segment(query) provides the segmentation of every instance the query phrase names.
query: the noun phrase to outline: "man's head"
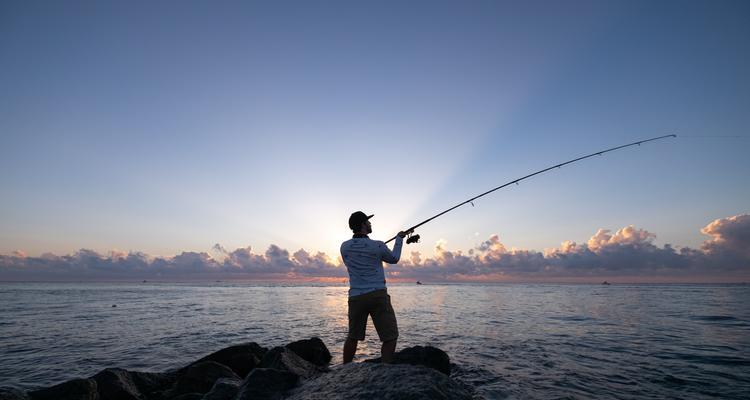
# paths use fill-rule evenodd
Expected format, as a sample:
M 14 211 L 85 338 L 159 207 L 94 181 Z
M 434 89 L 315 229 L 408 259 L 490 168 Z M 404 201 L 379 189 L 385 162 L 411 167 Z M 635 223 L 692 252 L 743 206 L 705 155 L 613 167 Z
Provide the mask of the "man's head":
M 349 226 L 355 234 L 367 234 L 372 233 L 372 228 L 369 219 L 375 215 L 368 215 L 361 211 L 356 212 L 352 213 L 349 219 Z

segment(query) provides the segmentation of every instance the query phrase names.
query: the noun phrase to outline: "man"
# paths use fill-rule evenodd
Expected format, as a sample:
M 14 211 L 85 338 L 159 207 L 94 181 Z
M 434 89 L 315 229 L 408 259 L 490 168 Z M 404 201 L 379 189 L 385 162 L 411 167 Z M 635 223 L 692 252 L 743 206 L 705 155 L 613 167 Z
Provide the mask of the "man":
M 393 251 L 389 250 L 384 242 L 372 240 L 366 235 L 372 233 L 372 226 L 369 219 L 375 215 L 367 215 L 360 210 L 351 214 L 348 225 L 354 234 L 353 238 L 342 243 L 340 251 L 350 277 L 350 285 L 348 307 L 349 331 L 343 350 L 343 363 L 350 363 L 356 352 L 358 341 L 364 340 L 368 315 L 371 317 L 381 342 L 381 361 L 386 364 L 391 362 L 395 351 L 398 332 L 396 317 L 387 292 L 384 271 L 382 261 L 395 265 L 400 259 L 403 239 L 407 233 L 401 231 L 397 236 Z

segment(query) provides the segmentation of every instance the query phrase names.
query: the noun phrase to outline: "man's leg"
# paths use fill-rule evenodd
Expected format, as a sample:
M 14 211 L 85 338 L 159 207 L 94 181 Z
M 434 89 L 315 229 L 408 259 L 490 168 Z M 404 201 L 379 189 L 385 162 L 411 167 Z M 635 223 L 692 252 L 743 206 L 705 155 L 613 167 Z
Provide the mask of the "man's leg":
M 382 342 L 381 351 L 381 362 L 386 363 L 392 363 L 393 357 L 395 350 L 398 336 L 399 336 L 396 316 L 390 301 L 390 296 L 384 293 L 378 299 L 372 314 L 372 318 L 379 337 Z
M 343 363 L 345 364 L 351 362 L 356 352 L 358 341 L 357 339 L 347 337 L 347 338 L 344 344 L 343 351 Z M 394 348 L 395 350 L 395 345 Z
M 343 364 L 353 361 L 359 340 L 364 340 L 368 314 L 365 301 L 363 301 L 361 296 L 349 297 L 348 304 L 348 329 L 347 338 L 344 344 L 343 353 Z
M 389 341 L 383 342 L 381 348 L 381 363 L 391 363 L 393 359 L 393 355 L 396 347 L 397 339 L 394 339 Z

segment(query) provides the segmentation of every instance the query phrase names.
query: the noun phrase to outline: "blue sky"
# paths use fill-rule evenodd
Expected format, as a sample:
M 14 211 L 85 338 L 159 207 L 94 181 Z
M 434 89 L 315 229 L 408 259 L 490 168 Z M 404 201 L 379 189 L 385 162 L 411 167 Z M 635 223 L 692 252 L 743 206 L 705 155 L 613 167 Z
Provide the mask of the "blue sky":
M 626 150 L 565 168 L 491 195 L 421 228 L 423 243 L 408 249 L 429 254 L 439 239 L 451 249 L 471 249 L 496 233 L 507 247 L 541 250 L 568 240 L 585 243 L 600 228 L 614 230 L 630 225 L 656 233 L 655 243 L 697 248 L 708 238 L 699 231 L 713 220 L 748 213 L 750 167 L 747 106 L 750 102 L 750 4 L 741 1 L 617 2 L 307 2 L 5 2 L 0 3 L 0 136 L 0 254 L 68 254 L 85 247 L 102 253 L 115 249 L 165 256 L 209 250 L 216 242 L 228 249 L 251 247 L 263 253 L 269 245 L 335 254 L 349 234 L 345 221 L 355 209 L 375 213 L 373 237 L 385 238 L 462 200 L 527 173 L 590 152 L 649 137 L 673 133 L 690 136 L 744 136 L 715 138 L 685 137 Z

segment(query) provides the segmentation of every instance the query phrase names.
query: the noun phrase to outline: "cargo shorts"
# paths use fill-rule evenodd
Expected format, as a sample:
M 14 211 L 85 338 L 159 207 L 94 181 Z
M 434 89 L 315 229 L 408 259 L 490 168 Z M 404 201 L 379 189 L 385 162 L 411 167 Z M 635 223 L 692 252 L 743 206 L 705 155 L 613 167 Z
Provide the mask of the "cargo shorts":
M 396 317 L 388 294 L 386 289 L 381 289 L 356 296 L 350 297 L 348 301 L 348 313 L 349 325 L 348 338 L 364 341 L 368 315 L 371 316 L 374 325 L 381 342 L 387 342 L 397 339 L 399 335 Z

